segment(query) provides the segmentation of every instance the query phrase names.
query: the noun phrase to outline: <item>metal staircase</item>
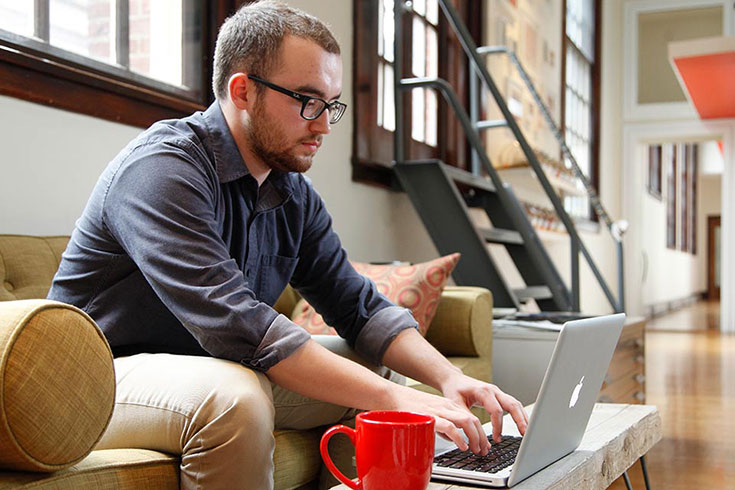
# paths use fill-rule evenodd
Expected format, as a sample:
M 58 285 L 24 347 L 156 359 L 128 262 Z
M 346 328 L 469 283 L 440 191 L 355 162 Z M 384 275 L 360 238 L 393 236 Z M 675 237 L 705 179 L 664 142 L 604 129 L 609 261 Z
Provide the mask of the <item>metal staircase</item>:
M 495 306 L 519 308 L 521 304 L 533 298 L 542 311 L 579 311 L 579 254 L 584 257 L 614 311 L 624 312 L 623 254 L 621 234 L 625 231 L 625 222 L 613 222 L 603 207 L 595 190 L 582 172 L 527 74 L 515 55 L 504 47 L 477 47 L 450 0 L 438 0 L 442 12 L 457 36 L 468 59 L 472 70 L 470 93 L 472 118 L 468 115 L 449 83 L 439 78 L 401 78 L 403 34 L 400 19 L 407 7 L 404 0 L 396 0 L 394 5 L 395 27 L 395 113 L 396 117 L 394 170 L 402 186 L 409 196 L 440 253 L 462 252 L 462 258 L 452 274 L 457 284 L 483 286 L 493 291 Z M 484 64 L 484 57 L 493 54 L 503 54 L 509 56 L 531 93 L 576 175 L 583 183 L 595 213 L 606 226 L 616 244 L 618 259 L 618 297 L 614 296 L 578 233 L 575 225 L 546 175 L 537 157 L 511 113 Z M 510 186 L 503 181 L 483 148 L 480 131 L 506 126 L 510 129 L 568 233 L 571 246 L 571 288 L 567 287 Z M 473 150 L 473 171 L 469 172 L 449 166 L 437 160 L 409 161 L 405 159 L 401 93 L 421 87 L 435 89 L 443 96 L 457 117 Z M 488 248 L 489 243 L 504 246 L 526 285 L 523 289 L 510 287 Z M 504 117 L 498 121 L 478 121 L 478 79 L 491 94 Z M 470 215 L 470 208 L 479 208 L 485 212 L 493 225 L 490 229 L 477 226 Z

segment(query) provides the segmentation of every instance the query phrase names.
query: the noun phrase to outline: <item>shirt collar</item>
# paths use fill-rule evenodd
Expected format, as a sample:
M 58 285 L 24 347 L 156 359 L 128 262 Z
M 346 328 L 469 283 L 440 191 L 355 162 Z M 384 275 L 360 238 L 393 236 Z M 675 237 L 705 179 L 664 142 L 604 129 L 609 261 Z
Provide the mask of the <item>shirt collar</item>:
M 224 115 L 219 105 L 218 101 L 215 100 L 203 114 L 208 131 L 210 140 L 208 145 L 211 149 L 214 156 L 216 171 L 221 183 L 226 183 L 232 181 L 249 174 L 248 170 L 226 122 Z
M 249 175 L 249 171 L 230 131 L 219 103 L 216 99 L 203 114 L 210 138 L 209 146 L 212 150 L 215 161 L 216 171 L 221 183 L 226 183 L 240 178 Z M 284 173 L 273 170 L 267 178 L 277 191 L 283 202 L 293 193 L 293 187 L 289 173 Z

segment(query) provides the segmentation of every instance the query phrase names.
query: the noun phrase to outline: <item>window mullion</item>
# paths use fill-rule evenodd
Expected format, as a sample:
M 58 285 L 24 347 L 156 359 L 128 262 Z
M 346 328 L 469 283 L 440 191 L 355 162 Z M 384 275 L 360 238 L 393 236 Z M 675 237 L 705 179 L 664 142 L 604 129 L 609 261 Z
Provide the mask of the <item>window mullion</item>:
M 184 86 L 189 87 L 200 87 L 203 94 L 206 93 L 206 83 L 203 83 L 202 77 L 202 73 L 207 71 L 207 58 L 203 56 L 197 56 L 195 50 L 195 40 L 201 38 L 202 34 L 202 27 L 201 18 L 196 18 L 197 4 L 198 0 L 184 0 L 182 13 L 183 17 L 182 36 L 182 61 L 183 65 L 182 70 L 182 81 Z
M 116 21 L 116 60 L 117 64 L 126 68 L 130 67 L 129 44 L 129 0 L 116 0 L 116 13 L 115 17 Z
M 49 0 L 34 0 L 34 36 L 39 39 L 47 43 L 49 42 L 50 37 L 49 4 Z

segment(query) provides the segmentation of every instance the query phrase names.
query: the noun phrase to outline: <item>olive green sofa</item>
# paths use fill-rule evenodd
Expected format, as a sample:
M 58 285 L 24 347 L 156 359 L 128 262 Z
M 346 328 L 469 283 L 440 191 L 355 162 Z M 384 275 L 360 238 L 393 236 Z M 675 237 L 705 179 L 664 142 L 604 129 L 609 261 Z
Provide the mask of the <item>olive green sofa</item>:
M 107 425 L 113 409 L 115 387 L 112 354 L 99 329 L 87 315 L 76 308 L 44 299 L 69 237 L 41 237 L 0 234 L 0 490 L 12 488 L 95 489 L 174 489 L 179 487 L 178 456 L 142 449 L 93 450 Z M 491 321 L 492 299 L 489 291 L 481 288 L 446 287 L 435 318 L 427 334 L 429 341 L 466 373 L 487 381 L 491 380 Z M 317 447 L 324 427 L 307 431 L 279 430 L 275 432 L 275 485 L 276 489 L 317 488 L 327 482 Z M 287 288 L 275 307 L 287 316 L 292 312 L 298 295 Z M 418 389 L 431 390 L 409 379 L 408 383 Z

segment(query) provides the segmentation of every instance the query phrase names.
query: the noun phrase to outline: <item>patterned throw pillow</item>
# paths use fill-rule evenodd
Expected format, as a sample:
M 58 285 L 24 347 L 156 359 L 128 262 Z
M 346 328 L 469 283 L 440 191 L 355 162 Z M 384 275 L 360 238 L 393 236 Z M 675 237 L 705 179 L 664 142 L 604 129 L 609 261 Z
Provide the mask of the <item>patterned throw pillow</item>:
M 418 323 L 420 334 L 425 335 L 436 312 L 444 286 L 460 257 L 458 252 L 428 262 L 412 265 L 374 265 L 355 262 L 351 263 L 357 272 L 371 279 L 376 285 L 379 291 L 395 304 L 410 309 Z M 295 306 L 291 319 L 312 334 L 327 334 L 336 335 L 336 331 L 325 323 L 323 319 L 306 300 L 302 299 Z

